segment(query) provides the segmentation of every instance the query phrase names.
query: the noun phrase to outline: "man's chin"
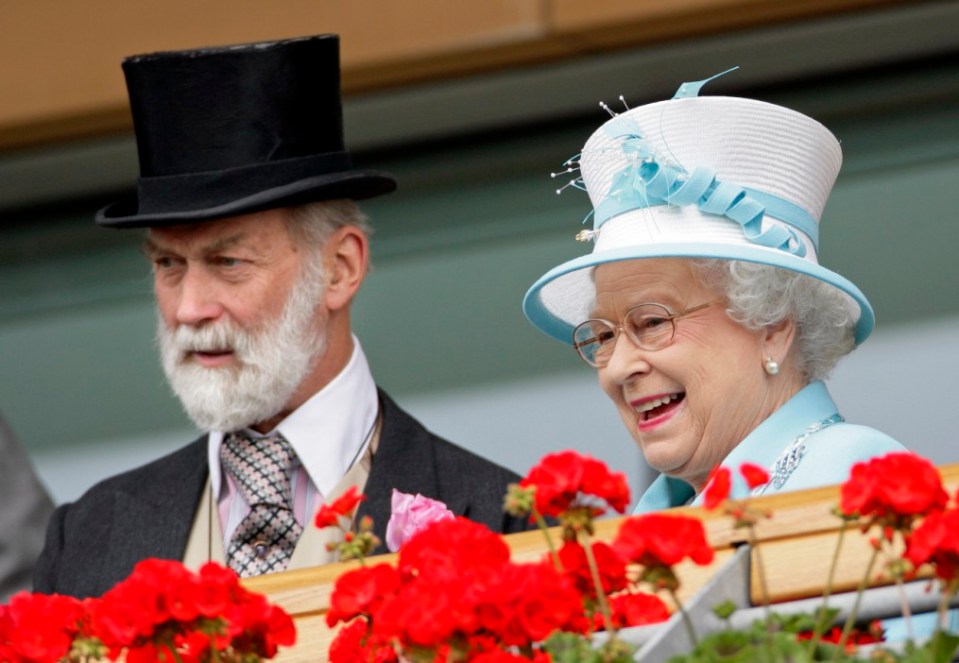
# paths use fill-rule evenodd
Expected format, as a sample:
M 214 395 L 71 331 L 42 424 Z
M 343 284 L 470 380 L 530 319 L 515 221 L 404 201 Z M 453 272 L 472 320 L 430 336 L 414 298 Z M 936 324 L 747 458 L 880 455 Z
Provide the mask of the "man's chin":
M 187 367 L 180 367 L 167 376 L 170 386 L 180 401 L 184 410 L 197 427 L 203 430 L 231 431 L 249 427 L 272 418 L 283 409 L 287 399 L 285 386 L 272 381 L 255 379 L 234 367 L 206 368 L 191 365 Z
M 189 401 L 181 397 L 180 402 L 187 415 L 200 430 L 229 432 L 253 427 L 259 423 L 271 419 L 279 411 L 275 408 L 268 408 L 256 403 L 251 409 L 250 404 L 237 405 L 222 399 L 212 402 Z

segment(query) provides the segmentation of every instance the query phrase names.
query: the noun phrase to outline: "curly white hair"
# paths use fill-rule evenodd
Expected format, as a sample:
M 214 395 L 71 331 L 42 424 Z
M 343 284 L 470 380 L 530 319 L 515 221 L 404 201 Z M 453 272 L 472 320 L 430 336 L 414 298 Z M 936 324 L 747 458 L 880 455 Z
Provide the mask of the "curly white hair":
M 847 297 L 837 289 L 813 277 L 764 264 L 732 260 L 698 259 L 693 261 L 694 272 L 704 285 L 728 301 L 727 316 L 748 329 L 760 329 L 793 318 L 797 327 L 796 341 L 797 345 L 798 368 L 808 381 L 825 379 L 840 359 L 854 349 L 855 318 Z

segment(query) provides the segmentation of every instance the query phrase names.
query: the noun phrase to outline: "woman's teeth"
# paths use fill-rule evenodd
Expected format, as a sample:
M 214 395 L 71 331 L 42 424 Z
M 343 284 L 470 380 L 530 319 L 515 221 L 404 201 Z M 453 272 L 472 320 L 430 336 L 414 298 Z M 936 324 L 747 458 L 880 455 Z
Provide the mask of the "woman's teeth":
M 680 398 L 681 394 L 677 393 L 678 394 L 672 394 L 643 403 L 635 408 L 636 412 L 640 414 L 644 414 L 656 408 L 671 402 Z

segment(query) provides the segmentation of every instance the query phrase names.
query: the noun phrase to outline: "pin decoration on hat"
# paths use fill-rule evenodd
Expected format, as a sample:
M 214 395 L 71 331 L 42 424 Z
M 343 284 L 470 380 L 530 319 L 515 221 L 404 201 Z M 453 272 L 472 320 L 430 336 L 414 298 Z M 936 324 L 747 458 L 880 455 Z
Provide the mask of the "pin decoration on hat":
M 132 56 L 123 62 L 137 143 L 140 171 L 135 197 L 112 204 L 97 213 L 97 224 L 112 227 L 137 227 L 191 223 L 309 202 L 339 198 L 363 199 L 393 191 L 397 185 L 391 174 L 354 168 L 344 144 L 340 91 L 339 40 L 337 35 L 320 35 L 285 40 Z
M 591 269 L 606 262 L 659 257 L 715 258 L 756 262 L 796 271 L 818 279 L 844 292 L 856 319 L 856 343 L 863 341 L 870 333 L 875 319 L 867 299 L 853 283 L 818 264 L 820 217 L 843 160 L 838 140 L 820 123 L 791 109 L 746 98 L 699 96 L 704 85 L 727 72 L 699 81 L 683 83 L 672 99 L 626 109 L 618 114 L 604 104 L 600 104 L 612 117 L 593 133 L 579 154 L 567 161 L 554 178 L 568 173 L 572 179 L 557 192 L 571 187 L 587 191 L 593 208 L 584 221 L 592 220 L 592 229 L 579 232 L 577 240 L 593 242 L 593 252 L 553 268 L 530 288 L 524 301 L 524 311 L 535 327 L 569 344 L 573 326 L 586 319 L 593 297 Z

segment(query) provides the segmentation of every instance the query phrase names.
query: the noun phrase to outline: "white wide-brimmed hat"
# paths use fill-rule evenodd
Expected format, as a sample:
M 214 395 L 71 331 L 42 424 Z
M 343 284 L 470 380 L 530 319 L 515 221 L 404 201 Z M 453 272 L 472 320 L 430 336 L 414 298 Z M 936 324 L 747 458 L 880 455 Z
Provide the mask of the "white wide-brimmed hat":
M 528 291 L 523 304 L 526 315 L 537 328 L 562 341 L 571 344 L 573 327 L 587 319 L 595 298 L 592 268 L 603 263 L 634 259 L 672 257 L 732 259 L 767 264 L 805 274 L 829 284 L 845 294 L 856 322 L 855 341 L 860 344 L 872 331 L 875 316 L 867 299 L 853 283 L 818 263 L 820 217 L 843 160 L 839 142 L 821 123 L 788 108 L 745 98 L 696 96 L 706 81 L 683 84 L 673 99 L 644 105 L 613 116 L 588 139 L 581 154 L 568 162 L 572 184 L 587 191 L 593 206 L 593 229 L 581 232 L 576 238 L 594 241 L 593 252 L 561 264 L 541 277 Z

